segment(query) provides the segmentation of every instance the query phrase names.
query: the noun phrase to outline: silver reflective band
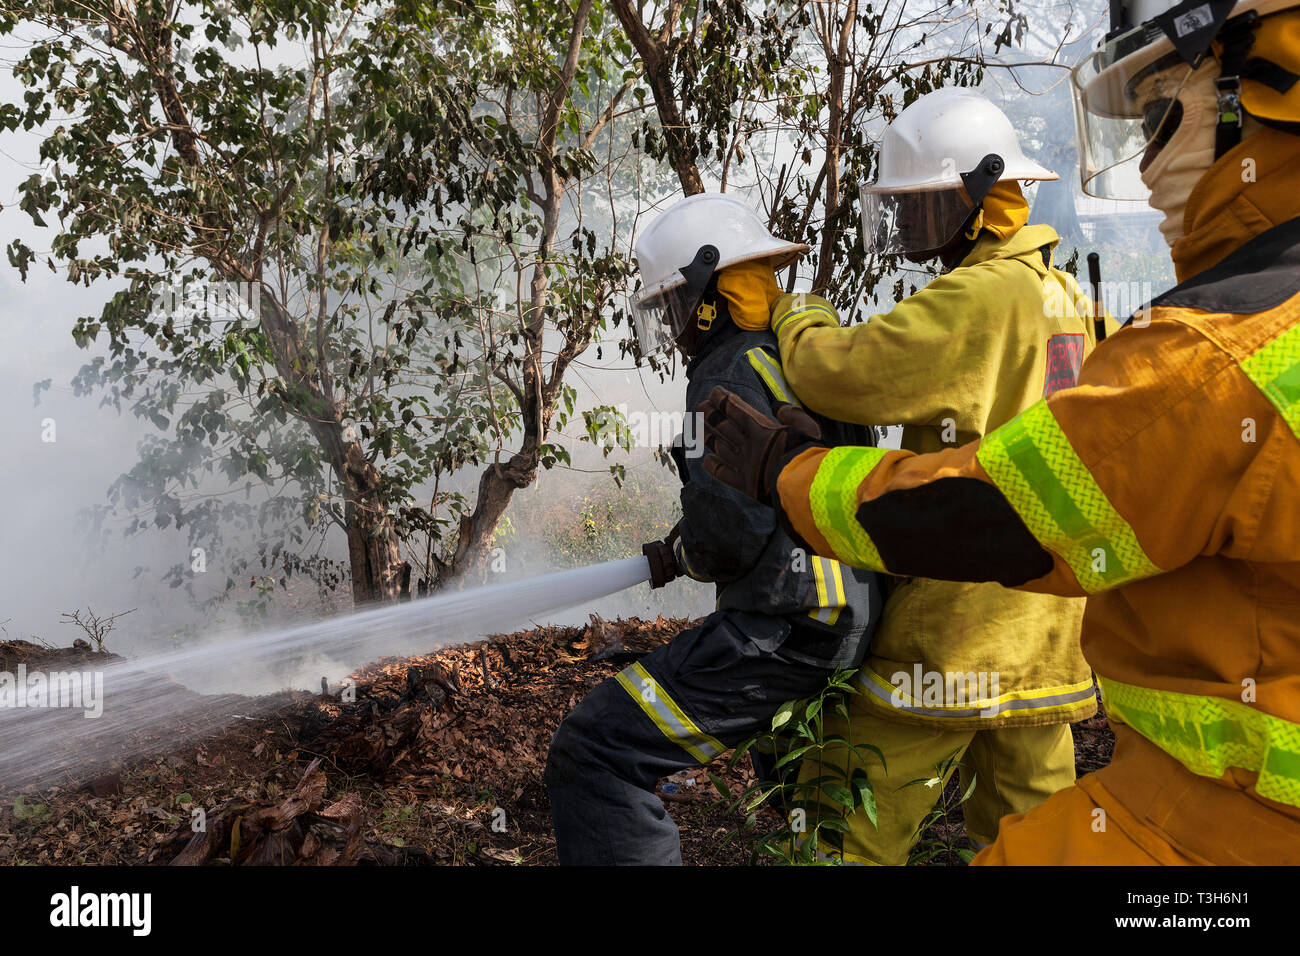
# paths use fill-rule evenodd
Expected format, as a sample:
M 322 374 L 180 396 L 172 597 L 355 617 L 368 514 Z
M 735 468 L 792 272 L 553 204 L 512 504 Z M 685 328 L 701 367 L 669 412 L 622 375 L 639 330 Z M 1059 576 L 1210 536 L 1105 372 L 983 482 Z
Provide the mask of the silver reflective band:
M 666 691 L 640 663 L 634 663 L 616 676 L 618 682 L 667 738 L 680 746 L 702 764 L 707 764 L 727 749 L 723 744 L 700 729 L 686 714 Z

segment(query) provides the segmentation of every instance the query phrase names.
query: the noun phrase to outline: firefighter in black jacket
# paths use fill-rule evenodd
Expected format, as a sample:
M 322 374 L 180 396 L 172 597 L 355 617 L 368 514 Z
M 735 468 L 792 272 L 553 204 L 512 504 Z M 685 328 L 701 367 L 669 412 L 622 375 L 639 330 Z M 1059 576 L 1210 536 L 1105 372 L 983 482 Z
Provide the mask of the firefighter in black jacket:
M 550 747 L 546 777 L 561 864 L 680 864 L 679 834 L 654 791 L 658 779 L 684 768 L 706 764 L 726 750 L 769 728 L 779 704 L 817 693 L 837 667 L 856 667 L 864 655 L 883 603 L 875 575 L 803 552 L 779 529 L 772 511 L 704 473 L 700 442 L 679 441 L 675 454 L 683 482 L 680 533 L 646 547 L 660 585 L 680 573 L 717 585 L 717 611 L 593 690 L 561 724 Z M 780 294 L 773 272 L 808 250 L 773 237 L 750 207 L 728 196 L 703 193 L 678 202 L 650 224 L 635 249 L 643 287 L 632 310 L 643 354 L 675 345 L 688 357 L 686 408 L 695 408 L 719 385 L 775 415 L 795 416 L 831 444 L 875 444 L 875 430 L 805 414 L 782 379 L 776 338 L 768 329 L 770 303 Z M 686 436 L 701 436 L 688 419 Z

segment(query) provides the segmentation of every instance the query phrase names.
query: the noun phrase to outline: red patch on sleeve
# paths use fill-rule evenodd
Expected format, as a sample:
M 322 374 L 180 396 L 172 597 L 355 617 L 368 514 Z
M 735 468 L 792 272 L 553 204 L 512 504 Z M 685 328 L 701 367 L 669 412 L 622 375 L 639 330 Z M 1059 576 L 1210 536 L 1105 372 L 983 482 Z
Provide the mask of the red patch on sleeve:
M 1083 360 L 1085 337 L 1083 333 L 1060 333 L 1050 337 L 1047 349 L 1045 382 L 1042 396 L 1046 397 L 1060 390 L 1073 387 L 1077 384 L 1079 371 Z

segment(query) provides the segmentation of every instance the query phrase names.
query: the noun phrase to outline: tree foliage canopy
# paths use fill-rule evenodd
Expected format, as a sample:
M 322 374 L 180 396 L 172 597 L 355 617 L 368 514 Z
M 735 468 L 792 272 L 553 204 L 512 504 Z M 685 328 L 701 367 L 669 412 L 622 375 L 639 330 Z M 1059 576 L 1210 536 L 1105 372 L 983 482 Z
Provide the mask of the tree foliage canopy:
M 0 130 L 39 130 L 42 169 L 22 184 L 20 206 L 36 226 L 55 225 L 48 252 L 13 238 L 6 255 L 22 276 L 43 258 L 74 283 L 102 282 L 113 292 L 100 312 L 76 320 L 73 336 L 93 353 L 74 384 L 158 426 L 133 469 L 113 485 L 104 513 L 131 513 L 135 526 L 183 526 L 194 545 L 217 549 L 231 528 L 250 529 L 262 544 L 256 556 L 227 556 L 228 586 L 254 562 L 281 575 L 304 571 L 330 584 L 347 572 L 356 601 L 394 598 L 409 588 L 411 569 L 433 586 L 480 564 L 513 492 L 571 456 L 563 431 L 581 415 L 586 437 L 603 441 L 599 409 L 580 409 L 566 375 L 577 358 L 608 339 L 639 360 L 623 333 L 625 296 L 635 284 L 629 249 L 639 215 L 675 190 L 747 187 L 780 234 L 812 244 L 811 283 L 851 313 L 887 271 L 861 247 L 855 193 L 873 167 L 872 135 L 910 99 L 941 84 L 977 82 L 987 49 L 1014 41 L 1023 19 L 1008 7 L 832 2 L 505 0 L 493 4 L 295 0 L 0 0 L 0 31 L 30 41 L 13 73 L 27 88 L 22 103 L 0 105 Z M 347 569 L 322 557 L 321 541 L 335 525 L 348 536 Z

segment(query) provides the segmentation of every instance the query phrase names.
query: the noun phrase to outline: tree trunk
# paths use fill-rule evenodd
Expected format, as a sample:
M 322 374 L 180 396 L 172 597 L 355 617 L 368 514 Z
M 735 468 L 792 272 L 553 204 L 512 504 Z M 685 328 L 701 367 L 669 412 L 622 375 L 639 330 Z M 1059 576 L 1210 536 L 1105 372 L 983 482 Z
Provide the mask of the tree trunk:
M 348 545 L 351 584 L 354 603 L 358 607 L 370 603 L 395 601 L 409 596 L 409 590 L 404 590 L 404 586 L 409 580 L 409 570 L 401 555 L 400 543 L 385 515 L 381 514 L 376 519 L 373 507 L 350 502 L 345 507 L 345 520 Z
M 584 34 L 594 0 L 581 0 L 575 13 L 567 51 L 541 123 L 539 173 L 545 190 L 540 199 L 543 217 L 522 335 L 527 351 L 522 364 L 522 382 L 517 391 L 522 428 L 520 449 L 504 463 L 495 462 L 481 473 L 474 510 L 460 520 L 457 548 L 450 562 L 437 561 L 437 586 L 445 586 L 454 579 L 457 586 L 483 579 L 492 539 L 515 491 L 530 486 L 537 478 L 542 446 L 547 437 L 567 366 L 588 345 L 594 324 L 583 333 L 565 333 L 565 343 L 551 363 L 549 379 L 543 367 L 543 345 L 546 326 L 546 298 L 550 283 L 546 269 L 559 225 L 561 203 L 568 181 L 556 166 L 556 140 L 562 106 L 568 98 L 578 62 Z
M 667 39 L 681 8 L 681 0 L 671 0 L 665 12 L 665 21 L 660 36 L 653 36 L 642 19 L 641 9 L 629 0 L 613 0 L 612 6 L 631 43 L 642 60 L 643 74 L 651 89 L 661 127 L 668 149 L 668 158 L 679 178 L 684 195 L 689 196 L 705 192 L 693 151 L 688 145 L 685 127 L 670 74 L 671 64 L 667 57 Z
M 376 602 L 391 602 L 409 597 L 409 571 L 402 557 L 401 542 L 391 518 L 379 497 L 381 476 L 374 464 L 367 460 L 358 441 L 349 441 L 340 426 L 318 428 L 317 433 L 325 432 L 326 440 L 322 442 L 331 453 L 332 467 L 345 491 L 344 522 L 347 536 L 352 590 L 355 606 Z

